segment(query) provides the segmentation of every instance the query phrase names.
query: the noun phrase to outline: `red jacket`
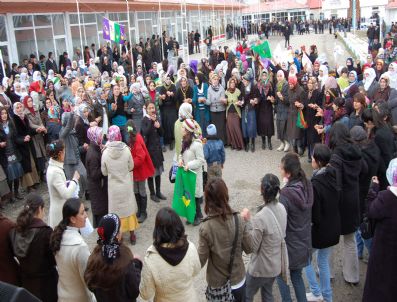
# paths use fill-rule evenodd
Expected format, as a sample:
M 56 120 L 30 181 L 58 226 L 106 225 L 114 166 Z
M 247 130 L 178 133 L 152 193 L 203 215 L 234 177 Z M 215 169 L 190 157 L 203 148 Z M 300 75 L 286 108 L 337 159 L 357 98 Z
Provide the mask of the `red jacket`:
M 34 91 L 38 93 L 42 93 L 41 94 L 45 95 L 45 93 L 44 84 L 39 82 L 40 81 L 35 81 L 37 82 L 32 82 L 30 85 L 29 89 L 29 93 L 32 93 L 30 92 Z
M 145 181 L 149 177 L 153 177 L 155 170 L 151 159 L 145 144 L 143 138 L 139 132 L 136 137 L 136 141 L 131 149 L 131 153 L 133 158 L 134 163 L 133 178 L 134 181 Z

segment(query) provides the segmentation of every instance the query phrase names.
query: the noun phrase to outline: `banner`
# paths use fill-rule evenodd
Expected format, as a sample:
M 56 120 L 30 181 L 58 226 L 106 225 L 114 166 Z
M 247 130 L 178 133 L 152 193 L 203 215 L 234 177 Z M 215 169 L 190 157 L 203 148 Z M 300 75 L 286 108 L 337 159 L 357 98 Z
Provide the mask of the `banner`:
M 117 43 L 124 44 L 125 38 L 125 31 L 124 26 L 109 20 L 109 19 L 104 18 L 103 21 L 103 37 L 105 40 L 109 40 L 113 41 Z
M 272 56 L 269 41 L 267 40 L 262 43 L 262 44 L 254 46 L 251 47 L 251 50 L 258 54 L 261 58 L 269 58 L 269 60 Z
M 177 172 L 174 190 L 174 194 L 173 198 L 172 207 L 178 215 L 182 217 L 186 217 L 189 222 L 193 223 L 194 221 L 196 210 L 195 194 L 196 182 L 196 173 L 189 170 L 185 171 L 183 168 L 179 167 Z

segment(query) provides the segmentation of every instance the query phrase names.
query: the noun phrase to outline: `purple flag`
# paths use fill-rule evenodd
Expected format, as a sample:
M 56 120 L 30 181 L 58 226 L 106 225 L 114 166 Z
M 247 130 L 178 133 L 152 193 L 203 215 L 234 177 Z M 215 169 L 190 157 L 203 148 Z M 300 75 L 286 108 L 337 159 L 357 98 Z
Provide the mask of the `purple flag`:
M 263 67 L 263 68 L 267 69 L 270 64 L 270 60 L 266 58 L 260 58 L 260 62 Z
M 105 18 L 103 20 L 103 39 L 108 40 L 110 40 L 110 35 L 109 20 Z
M 120 44 L 124 44 L 126 39 L 125 33 L 125 29 L 123 25 L 120 24 L 120 38 L 119 42 Z

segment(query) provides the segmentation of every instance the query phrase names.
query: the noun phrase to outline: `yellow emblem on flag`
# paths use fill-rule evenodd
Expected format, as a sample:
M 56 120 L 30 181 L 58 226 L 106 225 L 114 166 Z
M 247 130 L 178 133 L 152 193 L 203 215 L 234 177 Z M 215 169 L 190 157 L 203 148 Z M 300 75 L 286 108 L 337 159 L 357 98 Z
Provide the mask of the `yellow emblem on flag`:
M 188 207 L 190 203 L 190 199 L 187 199 L 186 196 L 182 196 L 182 200 L 186 207 Z

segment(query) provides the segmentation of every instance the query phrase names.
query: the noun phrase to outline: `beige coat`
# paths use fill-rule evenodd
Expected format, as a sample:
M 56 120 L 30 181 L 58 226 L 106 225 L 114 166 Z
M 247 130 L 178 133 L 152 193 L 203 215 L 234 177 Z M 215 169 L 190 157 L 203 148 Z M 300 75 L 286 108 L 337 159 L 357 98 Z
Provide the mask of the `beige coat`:
M 189 242 L 189 248 L 183 260 L 178 265 L 173 266 L 164 260 L 153 245 L 148 248 L 144 261 L 144 263 L 141 275 L 140 292 L 141 297 L 145 300 L 149 300 L 154 299 L 153 302 L 195 302 L 199 301 L 198 297 L 193 285 L 194 277 L 198 275 L 201 269 L 199 257 L 195 245 L 191 242 Z
M 46 153 L 44 141 L 44 136 L 42 133 L 38 133 L 34 135 L 33 134 L 32 139 L 35 150 L 36 157 L 39 158 L 46 157 Z M 32 115 L 32 114 L 29 110 L 25 109 L 24 113 L 27 117 L 28 118 L 30 127 L 34 129 L 35 130 L 40 127 L 43 127 L 43 125 L 39 112 L 38 113 L 37 111 L 35 115 Z
M 205 161 L 202 142 L 198 139 L 193 141 L 189 149 L 185 151 L 181 157 L 184 163 L 184 165 L 188 165 L 188 168 L 196 173 L 196 188 L 195 197 L 200 199 L 203 195 L 203 168 Z
M 84 274 L 90 254 L 89 248 L 84 241 L 77 228 L 67 227 L 63 234 L 60 250 L 55 255 L 59 277 L 58 284 L 58 302 L 90 302 L 95 301 L 95 296 L 87 289 L 84 279 Z
M 252 219 L 252 226 L 253 250 L 247 271 L 251 276 L 258 277 L 264 277 L 269 278 L 278 276 L 281 272 L 281 244 L 285 234 L 287 222 L 287 214 L 284 206 L 279 203 L 271 203 L 261 209 Z M 274 215 L 276 217 L 281 229 L 279 229 L 275 220 Z M 270 211 L 273 211 L 274 217 L 272 214 Z
M 126 218 L 136 213 L 137 207 L 133 191 L 132 171 L 134 167 L 132 156 L 129 148 L 125 143 L 116 141 L 107 143 L 102 155 L 101 162 L 101 170 L 103 175 L 108 177 L 108 209 L 109 213 L 115 213 L 121 218 Z
M 66 200 L 76 195 L 75 194 L 77 184 L 72 180 L 67 187 L 65 174 L 63 168 L 63 163 L 50 159 L 48 167 L 46 174 L 47 183 L 49 194 L 50 201 L 49 212 L 49 221 L 48 225 L 54 228 L 57 226 L 62 219 L 62 209 L 64 204 Z

